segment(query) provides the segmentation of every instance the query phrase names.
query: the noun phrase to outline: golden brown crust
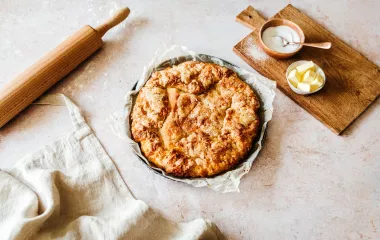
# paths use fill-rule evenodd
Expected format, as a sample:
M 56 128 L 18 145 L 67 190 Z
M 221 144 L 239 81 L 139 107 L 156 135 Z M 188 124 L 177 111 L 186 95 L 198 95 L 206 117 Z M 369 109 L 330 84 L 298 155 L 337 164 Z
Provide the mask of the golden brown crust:
M 248 153 L 259 130 L 259 119 L 257 112 L 260 105 L 256 96 L 250 87 L 240 79 L 233 71 L 215 64 L 192 61 L 188 61 L 161 71 L 155 72 L 139 93 L 131 115 L 132 127 L 132 134 L 135 141 L 140 143 L 142 152 L 148 160 L 171 175 L 183 177 L 209 177 L 230 169 L 238 163 Z

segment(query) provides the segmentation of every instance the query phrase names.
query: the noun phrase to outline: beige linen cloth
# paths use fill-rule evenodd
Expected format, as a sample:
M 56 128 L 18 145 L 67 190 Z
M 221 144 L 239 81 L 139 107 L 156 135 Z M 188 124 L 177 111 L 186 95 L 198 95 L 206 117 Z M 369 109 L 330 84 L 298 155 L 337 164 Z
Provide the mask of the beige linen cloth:
M 103 148 L 91 129 L 86 123 L 79 110 L 69 99 L 61 95 L 65 101 L 75 128 L 75 131 L 19 161 L 15 166 L 8 170 L 0 170 L 0 239 L 166 239 L 225 239 L 215 225 L 206 220 L 200 219 L 185 223 L 176 223 L 168 220 L 153 211 L 147 204 L 134 198 L 128 189 L 115 166 Z

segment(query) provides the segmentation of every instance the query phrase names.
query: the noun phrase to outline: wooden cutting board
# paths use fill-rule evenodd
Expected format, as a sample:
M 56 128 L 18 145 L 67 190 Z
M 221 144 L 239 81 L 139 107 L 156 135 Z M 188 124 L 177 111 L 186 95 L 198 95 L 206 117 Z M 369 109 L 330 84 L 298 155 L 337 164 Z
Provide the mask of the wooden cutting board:
M 335 133 L 339 134 L 351 124 L 380 94 L 380 70 L 378 66 L 371 62 L 362 55 L 352 48 L 300 11 L 291 5 L 288 5 L 273 17 L 291 20 L 297 24 L 303 29 L 307 42 L 315 42 L 330 41 L 332 44 L 332 48 L 328 50 L 304 47 L 300 52 L 291 58 L 283 60 L 274 59 L 266 55 L 258 46 L 258 31 L 265 20 L 254 8 L 250 6 L 237 16 L 237 21 L 255 30 L 242 40 L 233 48 L 234 52 L 260 73 L 270 79 L 277 81 L 277 85 L 279 89 L 308 112 L 324 124 Z M 326 75 L 326 83 L 323 89 L 317 93 L 305 96 L 294 93 L 288 85 L 285 74 L 288 66 L 296 60 L 312 60 L 323 69 Z

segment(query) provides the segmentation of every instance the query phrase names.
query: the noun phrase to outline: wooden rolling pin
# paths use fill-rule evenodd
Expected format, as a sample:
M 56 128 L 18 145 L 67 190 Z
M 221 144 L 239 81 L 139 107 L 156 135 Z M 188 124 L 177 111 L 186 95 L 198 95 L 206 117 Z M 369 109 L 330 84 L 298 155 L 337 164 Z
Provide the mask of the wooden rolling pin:
M 6 84 L 0 91 L 0 128 L 4 125 L 56 83 L 74 69 L 102 46 L 103 42 L 101 38 L 107 31 L 121 22 L 126 19 L 130 12 L 128 7 L 119 10 L 110 20 L 96 28 L 86 25 L 63 42 L 37 62 L 11 81 Z

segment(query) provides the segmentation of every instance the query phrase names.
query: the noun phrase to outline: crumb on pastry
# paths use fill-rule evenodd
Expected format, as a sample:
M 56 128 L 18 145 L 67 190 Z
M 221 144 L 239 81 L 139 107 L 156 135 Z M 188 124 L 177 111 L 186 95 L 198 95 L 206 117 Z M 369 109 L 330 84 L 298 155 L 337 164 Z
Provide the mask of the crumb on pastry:
M 256 95 L 250 87 L 238 77 L 236 73 L 229 69 L 215 64 L 195 61 L 188 61 L 154 73 L 139 93 L 131 115 L 131 122 L 133 139 L 140 144 L 142 152 L 149 161 L 169 174 L 180 177 L 209 177 L 228 170 L 238 164 L 247 154 L 259 130 L 259 118 L 257 112 L 260 105 Z

